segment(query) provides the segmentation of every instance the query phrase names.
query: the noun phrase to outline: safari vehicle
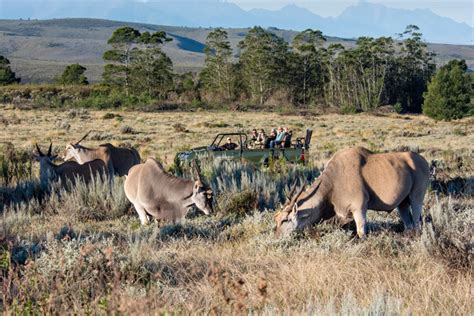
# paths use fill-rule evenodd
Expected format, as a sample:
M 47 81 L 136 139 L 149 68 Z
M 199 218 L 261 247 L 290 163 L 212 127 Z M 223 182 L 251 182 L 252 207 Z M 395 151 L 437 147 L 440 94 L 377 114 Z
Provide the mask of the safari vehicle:
M 257 165 L 261 165 L 266 166 L 273 159 L 284 159 L 291 163 L 304 163 L 307 158 L 308 150 L 309 150 L 312 133 L 312 129 L 307 129 L 305 137 L 297 138 L 293 141 L 289 147 L 266 148 L 251 148 L 247 134 L 241 132 L 217 134 L 212 143 L 208 146 L 194 148 L 188 151 L 181 152 L 176 155 L 181 163 L 189 163 L 195 158 L 204 159 L 208 158 L 221 161 L 237 160 L 244 161 Z M 222 147 L 229 136 L 237 146 L 234 150 L 226 150 Z

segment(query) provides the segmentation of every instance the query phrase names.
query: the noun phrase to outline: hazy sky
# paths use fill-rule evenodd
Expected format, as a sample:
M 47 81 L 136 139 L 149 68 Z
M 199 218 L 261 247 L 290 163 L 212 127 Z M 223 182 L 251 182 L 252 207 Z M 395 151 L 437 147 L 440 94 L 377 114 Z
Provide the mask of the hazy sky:
M 401 0 L 395 1 L 391 0 L 371 0 L 368 2 L 376 3 L 380 3 L 390 7 L 408 9 L 430 9 L 435 13 L 439 15 L 449 17 L 457 21 L 466 23 L 474 27 L 474 1 L 462 0 L 417 0 L 413 1 L 407 0 Z M 359 0 L 227 0 L 227 2 L 232 2 L 247 10 L 254 8 L 278 9 L 288 4 L 295 4 L 299 6 L 304 7 L 322 16 L 335 16 L 341 13 L 344 9 L 350 5 L 356 4 Z

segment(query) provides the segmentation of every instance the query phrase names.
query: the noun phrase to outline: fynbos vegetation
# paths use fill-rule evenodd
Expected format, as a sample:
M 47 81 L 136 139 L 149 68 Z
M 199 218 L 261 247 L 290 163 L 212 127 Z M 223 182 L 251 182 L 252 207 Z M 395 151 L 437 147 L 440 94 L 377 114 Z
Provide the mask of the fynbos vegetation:
M 212 119 L 214 114 L 202 112 L 188 113 L 158 113 L 98 111 L 67 111 L 6 109 L 2 117 L 8 125 L 8 135 L 0 134 L 16 146 L 5 145 L 3 152 L 8 166 L 18 163 L 28 167 L 26 173 L 14 173 L 0 184 L 0 267 L 2 292 L 1 305 L 5 313 L 132 313 L 178 312 L 185 313 L 291 313 L 344 314 L 390 313 L 437 314 L 440 310 L 456 314 L 468 314 L 471 308 L 473 207 L 472 196 L 472 150 L 466 147 L 473 134 L 469 119 L 453 122 L 434 122 L 422 116 L 401 116 L 397 114 L 348 116 L 324 115 L 316 117 L 284 116 L 273 113 L 242 113 L 236 122 L 234 113 L 219 113 L 222 124 Z M 38 165 L 31 162 L 31 141 L 54 135 L 55 154 L 73 139 L 81 139 L 85 131 L 102 125 L 104 132 L 94 131 L 84 143 L 92 147 L 104 142 L 128 142 L 140 149 L 141 157 L 159 157 L 168 168 L 176 152 L 192 146 L 206 145 L 216 133 L 234 130 L 237 123 L 264 127 L 286 123 L 299 134 L 303 125 L 314 129 L 315 141 L 309 153 L 306 166 L 284 164 L 276 159 L 263 169 L 240 163 L 223 163 L 201 160 L 202 177 L 214 192 L 214 213 L 203 217 L 200 212 L 191 212 L 183 222 L 172 224 L 154 222 L 142 227 L 136 213 L 125 196 L 122 177 L 111 182 L 98 179 L 88 185 L 79 182 L 74 188 L 62 189 L 60 185 L 42 186 L 38 178 Z M 335 151 L 353 144 L 372 145 L 374 151 L 407 150 L 406 144 L 429 160 L 432 166 L 432 187 L 425 198 L 421 236 L 403 234 L 403 225 L 397 213 L 368 212 L 368 238 L 363 241 L 355 239 L 355 227 L 323 223 L 282 240 L 274 238 L 275 211 L 280 210 L 294 182 L 311 184 Z M 54 115 L 58 121 L 67 120 L 71 126 L 66 134 L 49 119 Z M 186 166 L 175 165 L 172 170 L 189 179 L 191 175 Z M 132 127 L 141 133 L 120 133 L 122 124 Z M 441 149 L 448 141 L 453 149 Z M 173 127 L 178 121 L 182 126 L 175 131 Z M 46 135 L 44 131 L 52 126 L 53 131 Z

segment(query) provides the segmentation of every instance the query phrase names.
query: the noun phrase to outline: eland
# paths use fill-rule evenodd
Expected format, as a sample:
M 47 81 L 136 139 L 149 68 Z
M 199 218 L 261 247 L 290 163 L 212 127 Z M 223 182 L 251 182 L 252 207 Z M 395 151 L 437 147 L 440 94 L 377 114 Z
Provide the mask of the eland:
M 165 172 L 162 165 L 154 159 L 148 158 L 145 163 L 139 164 L 132 167 L 124 183 L 125 194 L 129 200 L 134 206 L 139 216 L 142 225 L 146 225 L 149 221 L 148 214 L 157 219 L 173 222 L 177 222 L 184 218 L 191 207 L 195 206 L 209 216 L 213 209 L 212 206 L 213 193 L 211 189 L 205 186 L 195 163 L 193 167 L 197 180 L 184 179 L 176 177 Z
M 78 163 L 83 164 L 93 160 L 99 159 L 103 161 L 107 167 L 110 176 L 116 175 L 121 176 L 127 175 L 131 167 L 140 163 L 141 159 L 139 153 L 133 148 L 118 148 L 109 143 L 100 145 L 96 148 L 88 148 L 79 144 L 91 133 L 89 132 L 78 141 L 67 144 L 62 158 L 66 161 L 73 159 L 75 159 Z
M 149 222 L 148 215 L 150 215 L 157 219 L 174 222 L 179 221 L 185 217 L 191 207 L 195 206 L 207 215 L 212 214 L 212 202 L 213 194 L 212 190 L 205 185 L 198 169 L 194 161 L 193 168 L 195 172 L 196 181 L 175 177 L 165 172 L 162 165 L 153 158 L 148 158 L 146 162 L 132 167 L 124 183 L 125 194 L 136 210 L 143 226 Z
M 52 144 L 51 142 L 47 154 L 43 154 L 43 153 L 37 144 L 36 145 L 37 154 L 34 154 L 35 159 L 40 163 L 40 180 L 42 184 L 46 184 L 52 181 L 60 180 L 63 186 L 67 186 L 68 182 L 75 184 L 78 178 L 86 183 L 90 183 L 96 175 L 104 179 L 107 175 L 106 167 L 103 161 L 99 159 L 93 160 L 81 165 L 77 162 L 73 161 L 67 161 L 59 165 L 54 164 L 53 161 L 58 155 L 52 155 Z
M 374 153 L 362 147 L 355 147 L 337 152 L 328 162 L 324 171 L 311 187 L 305 191 L 304 186 L 284 205 L 283 210 L 275 215 L 276 227 L 275 233 L 278 237 L 288 235 L 292 232 L 336 216 L 341 224 L 355 220 L 358 236 L 363 239 L 366 234 L 366 214 L 368 209 L 378 211 L 391 211 L 397 208 L 406 230 L 419 229 L 421 222 L 421 215 L 424 197 L 428 186 L 430 173 L 427 161 L 421 156 L 413 152 Z

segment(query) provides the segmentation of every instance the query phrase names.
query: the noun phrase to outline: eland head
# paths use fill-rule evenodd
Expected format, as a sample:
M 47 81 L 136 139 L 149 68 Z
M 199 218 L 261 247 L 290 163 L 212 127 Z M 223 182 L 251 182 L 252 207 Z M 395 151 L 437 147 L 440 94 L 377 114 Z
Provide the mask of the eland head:
M 72 142 L 66 145 L 66 147 L 61 158 L 65 161 L 71 160 L 74 159 L 78 160 L 77 159 L 76 151 L 83 147 L 79 144 L 90 134 L 91 131 L 89 131 L 80 139 L 78 141 Z
M 276 224 L 275 233 L 276 237 L 284 237 L 289 235 L 296 230 L 301 230 L 305 227 L 321 220 L 327 216 L 324 201 L 324 197 L 318 195 L 318 190 L 321 184 L 321 179 L 318 179 L 304 195 L 303 193 L 305 190 L 305 184 L 304 182 L 299 191 L 295 194 L 293 189 L 287 202 L 283 207 L 283 209 L 274 216 Z

